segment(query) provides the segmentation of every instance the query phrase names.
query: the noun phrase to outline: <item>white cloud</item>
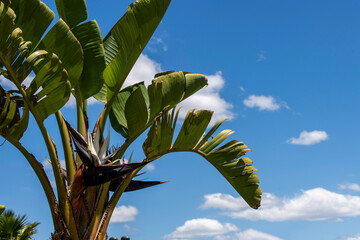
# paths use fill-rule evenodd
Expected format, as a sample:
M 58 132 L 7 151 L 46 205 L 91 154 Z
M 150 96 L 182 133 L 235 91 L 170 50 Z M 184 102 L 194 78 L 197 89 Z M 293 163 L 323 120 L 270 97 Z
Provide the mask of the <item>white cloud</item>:
M 274 111 L 278 110 L 282 107 L 289 109 L 285 102 L 280 102 L 282 103 L 277 102 L 274 97 L 270 96 L 256 95 L 250 95 L 248 98 L 243 101 L 244 105 L 249 108 L 256 108 L 260 111 Z
M 357 233 L 357 234 L 350 236 L 351 235 L 342 236 L 337 239 L 342 240 L 360 240 L 360 233 Z
M 262 232 L 252 229 L 248 229 L 241 232 L 234 224 L 228 223 L 220 223 L 218 220 L 205 218 L 198 219 L 194 219 L 186 221 L 183 226 L 177 227 L 175 231 L 163 237 L 163 238 L 168 239 L 173 239 L 180 240 L 205 238 L 207 239 L 211 238 L 214 240 L 281 240 L 281 238 Z
M 183 226 L 177 227 L 175 231 L 163 237 L 163 238 L 168 239 L 192 239 L 204 237 L 214 237 L 220 235 L 226 234 L 230 232 L 238 231 L 238 229 L 235 225 L 230 223 L 226 223 L 222 224 L 218 220 L 205 218 L 200 218 L 198 219 L 194 219 L 186 221 Z
M 15 84 L 10 81 L 10 80 L 5 78 L 5 77 L 1 75 L 0 78 L 0 85 L 6 88 L 6 87 L 13 90 L 16 89 L 17 89 Z M 34 76 L 30 74 L 30 75 L 26 77 L 24 81 L 23 80 L 22 85 L 25 85 L 27 87 L 29 86 L 31 82 L 34 78 L 36 76 Z
M 123 206 L 116 207 L 114 210 L 113 214 L 112 214 L 110 222 L 113 223 L 126 222 L 135 221 L 135 216 L 139 213 L 138 209 L 133 206 L 129 205 L 130 206 L 121 205 Z
M 151 81 L 154 77 L 156 73 L 163 72 L 162 68 L 161 70 L 161 65 L 155 61 L 151 59 L 146 55 L 145 54 L 141 54 L 128 76 L 124 83 L 123 88 L 143 81 L 145 82 L 145 85 L 150 85 Z
M 265 54 L 265 51 L 260 51 L 260 53 L 258 55 L 257 62 L 261 62 L 266 60 L 267 58 Z
M 342 184 L 339 184 L 338 187 L 343 190 L 350 190 L 360 192 L 360 185 L 355 183 L 346 183 Z
M 262 232 L 252 229 L 248 229 L 240 232 L 237 232 L 231 235 L 220 235 L 215 237 L 214 240 L 282 240 L 282 239 L 272 235 Z
M 165 53 L 168 49 L 168 47 L 167 45 L 163 40 L 162 38 L 158 37 L 152 37 L 147 47 L 148 50 L 152 52 L 158 52 L 158 48 L 161 48 Z
M 233 198 L 229 197 L 227 194 L 217 195 L 215 194 L 211 197 L 205 198 L 206 200 L 202 207 L 206 206 L 223 210 L 221 214 L 235 218 L 253 220 L 264 220 L 272 222 L 279 221 L 298 220 L 315 221 L 332 219 L 336 219 L 342 217 L 349 217 L 360 216 L 360 196 L 346 195 L 332 192 L 322 188 L 316 188 L 304 191 L 299 195 L 292 198 L 280 198 L 273 194 L 269 193 L 263 193 L 262 207 L 257 210 L 250 209 L 243 203 L 236 208 L 234 204 L 227 204 L 226 202 Z M 217 198 L 222 198 L 224 204 L 211 205 L 210 203 Z M 237 205 L 240 198 L 234 198 L 236 203 Z
M 196 93 L 178 105 L 182 107 L 180 114 L 180 118 L 185 118 L 187 112 L 192 109 L 205 109 L 215 111 L 211 121 L 210 125 L 215 123 L 223 118 L 232 119 L 234 118 L 234 114 L 231 110 L 233 107 L 233 105 L 222 98 L 221 99 L 220 92 L 225 85 L 225 81 L 220 70 L 213 75 L 207 75 L 208 81 L 208 86 L 205 88 L 200 90 Z
M 155 170 L 155 165 L 152 163 L 147 164 L 144 168 L 146 170 L 144 171 L 149 171 L 150 172 Z
M 310 132 L 304 131 L 301 132 L 299 137 L 297 138 L 290 138 L 287 142 L 292 144 L 299 145 L 311 145 L 319 143 L 328 139 L 329 138 L 327 133 L 324 131 L 319 131 L 315 130 Z
M 247 230 L 235 234 L 235 238 L 233 238 L 231 239 L 238 240 L 281 240 L 281 238 L 262 232 L 252 229 L 247 229 Z
M 236 211 L 240 210 L 247 209 L 249 208 L 247 203 L 241 198 L 243 197 L 238 197 L 236 198 L 228 194 L 216 193 L 212 194 L 208 194 L 204 196 L 205 202 L 199 207 L 202 209 L 220 209 L 226 211 Z M 262 195 L 261 208 L 266 208 L 270 207 L 275 204 L 279 204 L 281 201 L 278 197 L 273 194 L 269 193 L 263 193 Z
M 226 210 L 238 210 L 246 207 L 247 206 L 243 199 L 241 197 L 235 198 L 228 194 L 217 193 L 213 194 L 208 194 L 204 196 L 205 202 L 204 204 L 200 206 L 200 208 L 205 209 L 210 209 L 212 208 Z
M 343 222 L 345 221 L 341 218 L 337 218 L 332 221 L 333 222 Z
M 42 163 L 43 166 L 45 170 L 49 170 L 52 169 L 51 163 L 47 160 L 44 160 Z M 65 160 L 60 160 L 60 163 L 63 168 L 67 167 L 66 166 Z
M 74 108 L 76 105 L 76 100 L 74 96 L 72 95 L 74 94 L 70 94 L 70 97 L 68 101 L 65 105 L 64 107 L 70 108 Z M 102 102 L 100 102 L 93 97 L 91 97 L 87 99 L 87 101 L 88 107 L 89 105 L 98 104 L 102 104 Z

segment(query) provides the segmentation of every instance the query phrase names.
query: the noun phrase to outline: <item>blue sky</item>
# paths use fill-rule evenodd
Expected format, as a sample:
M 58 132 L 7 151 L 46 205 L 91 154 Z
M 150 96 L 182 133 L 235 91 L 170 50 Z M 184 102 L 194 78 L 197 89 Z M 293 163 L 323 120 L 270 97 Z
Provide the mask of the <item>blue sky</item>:
M 212 166 L 200 157 L 190 153 L 172 154 L 158 160 L 147 170 L 146 179 L 170 180 L 169 183 L 140 191 L 125 194 L 118 204 L 117 213 L 113 218 L 108 231 L 109 235 L 120 237 L 126 234 L 138 240 L 179 239 L 219 240 L 226 239 L 259 239 L 268 240 L 289 239 L 348 240 L 360 239 L 360 174 L 359 148 L 360 122 L 359 102 L 360 53 L 359 14 L 360 2 L 355 0 L 341 1 L 264 1 L 201 1 L 180 0 L 172 2 L 162 22 L 127 80 L 129 84 L 138 81 L 150 81 L 156 71 L 179 70 L 202 73 L 209 77 L 209 86 L 183 104 L 183 110 L 197 107 L 214 109 L 216 118 L 230 118 L 222 127 L 237 131 L 230 137 L 245 142 L 253 151 L 247 154 L 259 171 L 260 185 L 264 193 L 262 206 L 258 211 L 246 207 L 235 191 Z M 0 180 L 0 203 L 19 213 L 26 213 L 32 221 L 41 221 L 36 239 L 48 239 L 52 230 L 51 218 L 45 197 L 39 183 L 27 162 L 8 142 L 0 147 L 2 162 Z M 89 19 L 97 19 L 104 37 L 125 11 L 130 1 L 108 0 L 105 5 L 93 0 L 88 0 Z M 47 157 L 40 134 L 33 122 L 22 140 L 42 163 Z M 134 160 L 141 160 L 143 156 L 141 148 L 143 137 L 128 150 L 134 151 Z M 102 104 L 93 104 L 90 114 L 90 125 L 94 123 L 102 108 Z M 71 122 L 76 109 L 68 105 L 62 112 Z M 112 143 L 118 145 L 124 141 L 120 136 L 112 132 Z M 54 140 L 60 144 L 58 133 L 50 132 Z M 56 124 L 52 117 L 46 123 L 50 128 Z M 44 2 L 55 10 L 53 1 L 48 0 Z

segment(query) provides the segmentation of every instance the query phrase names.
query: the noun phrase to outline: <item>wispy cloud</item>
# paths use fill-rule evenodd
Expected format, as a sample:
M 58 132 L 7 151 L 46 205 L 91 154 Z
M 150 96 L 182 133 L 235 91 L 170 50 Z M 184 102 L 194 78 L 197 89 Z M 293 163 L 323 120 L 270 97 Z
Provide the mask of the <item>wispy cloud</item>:
M 3 76 L 1 74 L 0 79 L 0 85 L 4 87 L 6 87 L 13 90 L 16 89 L 17 89 L 15 84 L 11 82 L 11 81 L 7 79 Z M 24 81 L 23 80 L 22 85 L 25 85 L 27 87 L 29 86 L 31 82 L 34 78 L 35 76 L 31 74 L 30 75 L 26 77 Z
M 245 208 L 247 205 L 244 200 L 240 197 L 236 198 L 228 194 L 216 193 L 214 194 L 208 194 L 204 196 L 205 201 L 203 205 L 200 206 L 201 209 L 211 209 L 234 210 L 239 210 Z
M 155 170 L 155 165 L 152 163 L 148 163 L 150 164 L 147 164 L 144 168 L 145 171 L 149 171 L 150 172 Z
M 163 39 L 159 37 L 152 37 L 147 47 L 148 50 L 152 52 L 158 52 L 159 48 L 160 49 L 165 52 L 168 50 L 168 46 L 167 45 Z
M 58 187 L 56 185 L 56 180 L 55 182 L 53 173 L 52 169 L 52 166 L 50 162 L 47 159 L 43 161 L 42 164 L 44 168 L 44 169 L 48 174 L 49 179 L 51 184 L 53 188 L 54 188 Z M 65 170 L 66 166 L 65 160 L 60 160 L 60 164 Z
M 177 227 L 175 231 L 169 234 L 164 236 L 163 238 L 168 239 L 191 239 L 203 237 L 214 237 L 220 235 L 226 234 L 230 232 L 238 231 L 238 228 L 234 224 L 228 223 L 220 223 L 218 220 L 205 218 L 200 218 L 198 219 L 194 219 L 186 221 L 182 226 Z
M 260 52 L 257 57 L 257 62 L 261 62 L 266 60 L 267 58 L 265 54 L 265 51 L 260 51 Z
M 360 216 L 360 196 L 346 195 L 332 192 L 322 188 L 316 188 L 305 191 L 302 191 L 301 194 L 291 198 L 284 197 L 280 198 L 273 194 L 264 192 L 261 209 L 255 210 L 248 208 L 244 202 L 236 207 L 234 205 L 243 200 L 239 198 L 233 198 L 232 196 L 225 194 L 214 194 L 205 196 L 205 202 L 200 208 L 215 208 L 223 210 L 221 214 L 234 218 L 253 220 L 264 220 L 272 222 L 276 222 L 292 220 L 316 221 L 334 219 L 342 217 L 349 217 Z
M 236 233 L 234 237 L 230 239 L 235 240 L 281 240 L 281 238 L 262 232 L 252 229 L 251 229 L 244 230 L 246 231 Z
M 76 100 L 72 93 L 69 99 L 67 103 L 66 103 L 64 107 L 69 108 L 74 108 L 76 105 Z M 91 97 L 87 99 L 87 103 L 88 105 L 99 104 L 103 104 L 103 103 L 98 101 L 93 97 Z
M 360 240 L 360 233 L 358 233 L 354 235 L 346 235 L 336 238 L 339 240 Z
M 249 108 L 256 108 L 260 111 L 276 111 L 280 109 L 282 107 L 289 109 L 289 108 L 285 102 L 280 102 L 276 101 L 274 97 L 270 96 L 258 95 L 250 95 L 248 98 L 243 101 L 244 105 Z
M 342 184 L 339 184 L 338 187 L 343 190 L 350 190 L 360 192 L 360 185 L 355 183 L 346 183 Z
M 135 218 L 138 213 L 139 213 L 138 209 L 133 206 L 129 205 L 130 206 L 121 205 L 123 206 L 116 207 L 111 217 L 110 223 L 114 223 L 125 222 L 135 221 Z
M 306 131 L 302 131 L 299 136 L 298 138 L 290 138 L 290 139 L 286 141 L 291 144 L 300 145 L 311 145 L 316 144 L 329 139 L 329 138 L 328 134 L 324 131 L 321 131 L 315 130 L 310 132 Z
M 352 236 L 351 236 L 345 239 L 348 240 L 360 240 L 360 233 L 357 234 Z
M 52 169 L 51 163 L 47 160 L 44 160 L 42 163 L 45 170 L 49 170 Z M 66 165 L 65 160 L 60 160 L 60 164 L 64 169 Z

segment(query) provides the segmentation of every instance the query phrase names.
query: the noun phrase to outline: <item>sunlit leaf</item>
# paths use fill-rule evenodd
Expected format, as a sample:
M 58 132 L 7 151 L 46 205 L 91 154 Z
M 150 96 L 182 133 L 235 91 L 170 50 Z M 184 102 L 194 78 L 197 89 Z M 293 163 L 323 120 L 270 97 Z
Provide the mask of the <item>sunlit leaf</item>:
M 57 10 L 59 15 L 67 24 L 71 28 L 82 22 L 86 20 L 88 16 L 87 13 L 86 1 L 84 0 L 55 0 Z
M 101 33 L 97 23 L 95 20 L 94 20 L 80 24 L 71 30 L 75 36 L 79 41 L 82 47 L 84 54 L 84 65 L 82 74 L 79 81 L 79 87 L 83 99 L 86 99 L 90 97 L 99 92 L 103 85 L 104 84 L 102 75 L 105 68 L 104 48 L 103 47 Z
M 160 157 L 166 153 L 181 151 L 188 151 L 198 153 L 212 164 L 225 178 L 235 189 L 251 207 L 256 208 L 260 207 L 261 195 L 262 193 L 260 187 L 256 184 L 260 181 L 255 173 L 257 171 L 251 164 L 251 160 L 247 158 L 241 158 L 246 152 L 250 151 L 244 143 L 233 140 L 221 146 L 219 145 L 230 136 L 233 132 L 229 130 L 224 130 L 218 134 L 208 142 L 207 141 L 224 120 L 220 120 L 209 132 L 212 134 L 203 134 L 211 119 L 212 111 L 200 110 L 198 111 L 189 111 L 185 119 L 182 127 L 176 139 L 174 144 L 172 144 L 172 138 L 162 138 L 163 131 L 167 133 L 172 131 L 175 127 L 176 121 L 170 123 L 168 119 L 173 119 L 174 112 L 170 114 L 166 113 L 167 117 L 163 116 L 158 119 L 152 126 L 144 143 L 143 148 L 148 160 L 152 160 Z M 165 150 L 162 146 L 170 146 Z

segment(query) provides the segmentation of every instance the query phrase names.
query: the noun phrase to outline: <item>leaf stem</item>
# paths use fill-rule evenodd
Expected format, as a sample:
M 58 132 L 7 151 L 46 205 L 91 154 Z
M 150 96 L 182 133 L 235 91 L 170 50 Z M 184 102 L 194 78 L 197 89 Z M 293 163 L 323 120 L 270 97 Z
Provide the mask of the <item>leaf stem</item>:
M 44 190 L 50 209 L 55 229 L 55 231 L 63 231 L 64 227 L 60 223 L 61 216 L 59 214 L 59 208 L 55 195 L 51 186 L 51 184 L 45 172 L 42 164 L 36 160 L 35 156 L 30 153 L 23 147 L 19 141 L 10 136 L 4 136 L 4 138 L 20 151 L 27 160 L 37 176 Z
M 62 143 L 64 153 L 65 163 L 66 163 L 67 179 L 68 185 L 70 185 L 74 176 L 76 171 L 76 167 L 75 160 L 72 147 L 71 145 L 71 141 L 70 137 L 68 133 L 68 130 L 65 123 L 62 115 L 60 111 L 57 111 L 55 114 L 59 129 L 60 135 L 61 135 Z

